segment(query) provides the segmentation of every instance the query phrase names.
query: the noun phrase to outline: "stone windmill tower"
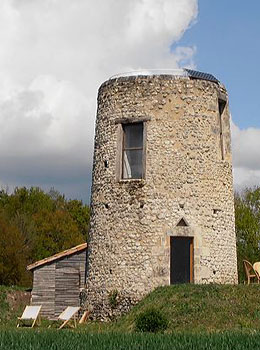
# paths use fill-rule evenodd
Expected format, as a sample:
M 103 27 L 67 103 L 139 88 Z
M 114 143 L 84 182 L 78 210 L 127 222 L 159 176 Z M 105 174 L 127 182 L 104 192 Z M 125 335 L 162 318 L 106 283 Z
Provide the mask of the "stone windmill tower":
M 231 150 L 228 97 L 224 86 L 212 75 L 184 69 L 161 73 L 140 74 L 114 77 L 103 83 L 99 90 L 95 142 L 91 206 L 92 210 L 87 272 L 87 289 L 90 303 L 104 307 L 112 290 L 116 290 L 127 298 L 129 302 L 137 300 L 157 286 L 179 283 L 237 283 L 237 271 Z

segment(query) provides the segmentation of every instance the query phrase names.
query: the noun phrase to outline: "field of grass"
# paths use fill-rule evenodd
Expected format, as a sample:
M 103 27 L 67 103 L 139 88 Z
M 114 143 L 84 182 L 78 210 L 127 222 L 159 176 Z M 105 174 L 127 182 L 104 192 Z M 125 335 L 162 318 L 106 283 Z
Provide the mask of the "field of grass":
M 16 320 L 27 302 L 23 290 L 15 288 L 0 287 L 0 349 L 29 349 L 74 349 L 85 348 L 93 350 L 98 349 L 114 350 L 123 349 L 165 349 L 237 349 L 248 349 L 252 350 L 260 348 L 260 285 L 240 285 L 236 286 L 226 285 L 177 285 L 166 287 L 160 287 L 147 296 L 126 315 L 110 323 L 89 322 L 74 330 L 66 330 L 48 329 L 50 322 L 44 321 L 41 326 L 33 329 L 16 329 Z M 168 327 L 164 334 L 145 334 L 135 332 L 135 320 L 139 314 L 152 308 L 159 309 L 169 322 Z
M 9 330 L 0 332 L 0 349 L 17 350 L 47 350 L 54 350 L 58 349 L 69 350 L 83 349 L 100 350 L 157 350 L 161 349 L 166 350 L 206 350 L 221 350 L 225 349 L 248 350 L 258 350 L 260 342 L 260 334 L 226 333 L 220 333 L 211 335 L 207 334 L 174 334 L 170 335 L 156 334 L 117 334 L 113 333 L 95 334 L 91 334 L 83 332 L 78 333 L 70 331 L 54 331 L 18 330 Z

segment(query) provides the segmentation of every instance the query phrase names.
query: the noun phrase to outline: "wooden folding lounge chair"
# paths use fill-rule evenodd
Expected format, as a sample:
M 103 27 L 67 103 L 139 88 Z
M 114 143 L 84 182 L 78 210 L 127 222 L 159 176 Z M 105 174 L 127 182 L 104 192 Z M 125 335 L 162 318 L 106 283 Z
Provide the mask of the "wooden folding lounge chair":
M 58 328 L 61 329 L 66 325 L 71 326 L 69 327 L 75 328 L 77 327 L 76 316 L 78 312 L 80 309 L 80 307 L 74 307 L 68 306 L 60 315 L 58 318 L 58 320 L 63 321 L 62 325 Z
M 91 310 L 85 310 L 81 317 L 79 321 L 79 324 L 82 324 L 87 322 L 91 313 Z
M 260 262 L 255 262 L 253 265 L 254 272 L 255 271 L 258 275 L 260 280 Z
M 255 270 L 250 262 L 246 260 L 243 260 L 243 264 L 244 266 L 245 272 L 247 279 L 247 284 L 250 284 L 251 280 L 252 279 L 256 278 L 257 280 L 257 282 L 258 284 L 260 280 L 260 276 L 256 270 Z
M 22 326 L 28 326 L 28 322 L 30 326 L 30 322 L 31 324 L 31 328 L 33 328 L 37 321 L 39 325 L 40 323 L 40 312 L 42 305 L 38 305 L 40 306 L 26 306 L 24 311 L 21 317 L 18 317 L 18 322 L 17 327 Z

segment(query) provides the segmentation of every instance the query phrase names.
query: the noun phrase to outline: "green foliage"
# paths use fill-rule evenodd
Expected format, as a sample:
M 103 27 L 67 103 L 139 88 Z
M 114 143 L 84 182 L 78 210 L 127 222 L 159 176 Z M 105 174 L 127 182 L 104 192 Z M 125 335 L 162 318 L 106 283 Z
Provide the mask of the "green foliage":
M 118 300 L 119 294 L 117 290 L 114 290 L 110 292 L 109 297 L 109 303 L 112 309 L 116 308 L 116 307 L 118 304 Z
M 44 209 L 51 211 L 55 209 L 55 201 L 51 197 L 51 195 L 46 193 L 38 187 L 32 187 L 29 189 L 23 187 L 21 188 L 15 188 L 14 192 L 10 195 L 4 190 L 0 190 L 0 207 L 4 208 L 5 212 L 9 217 L 13 217 L 18 214 L 29 214 L 31 215 L 40 211 Z
M 0 279 L 0 283 L 26 285 L 30 285 L 30 280 L 26 274 L 26 265 L 35 261 L 46 257 L 86 241 L 89 224 L 89 208 L 80 201 L 76 200 L 66 200 L 65 197 L 53 189 L 48 193 L 46 193 L 38 187 L 33 187 L 29 189 L 24 188 L 16 188 L 12 194 L 8 194 L 6 190 L 0 190 L 0 212 L 2 216 L 2 225 L 0 221 L 0 239 L 4 241 L 0 248 Z M 9 253 L 13 249 L 13 259 L 8 259 Z M 1 255 L 5 261 L 4 268 L 1 264 Z
M 88 206 L 83 206 L 81 201 L 77 200 L 69 200 L 66 204 L 66 208 L 72 218 L 76 223 L 83 236 L 86 238 L 89 228 L 90 214 L 90 210 Z
M 26 281 L 27 277 L 25 267 L 28 252 L 25 248 L 24 241 L 23 237 L 21 233 L 16 227 L 12 225 L 0 214 L 0 274 L 0 284 L 8 285 L 21 283 Z
M 165 331 L 168 325 L 168 322 L 164 315 L 158 310 L 154 308 L 151 308 L 141 313 L 136 317 L 136 321 L 135 326 L 137 331 L 144 332 L 151 332 L 153 333 Z
M 34 223 L 34 227 L 37 234 L 33 236 L 32 243 L 32 249 L 31 256 L 33 260 L 38 260 L 43 258 L 47 256 L 50 256 L 58 252 L 72 247 L 72 246 L 80 244 L 84 242 L 84 237 L 81 232 L 76 223 L 67 211 L 63 210 L 56 210 L 52 212 L 48 212 L 46 209 L 32 216 Z
M 243 259 L 245 259 L 253 263 L 260 260 L 260 188 L 253 189 L 247 189 L 242 193 L 235 195 L 235 209 L 236 231 L 237 245 L 238 265 L 239 279 L 241 282 L 244 280 Z

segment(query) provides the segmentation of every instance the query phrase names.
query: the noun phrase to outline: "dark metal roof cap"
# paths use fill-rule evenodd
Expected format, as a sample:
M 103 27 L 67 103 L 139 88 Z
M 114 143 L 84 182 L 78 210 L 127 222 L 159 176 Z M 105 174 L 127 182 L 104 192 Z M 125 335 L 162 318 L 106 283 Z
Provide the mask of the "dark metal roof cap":
M 211 74 L 198 71 L 188 69 L 184 68 L 184 69 L 188 74 L 189 77 L 194 79 L 198 79 L 211 81 L 217 83 L 220 81 Z

